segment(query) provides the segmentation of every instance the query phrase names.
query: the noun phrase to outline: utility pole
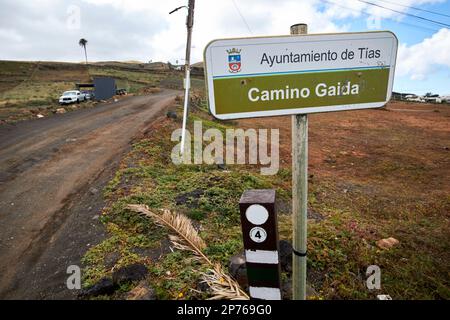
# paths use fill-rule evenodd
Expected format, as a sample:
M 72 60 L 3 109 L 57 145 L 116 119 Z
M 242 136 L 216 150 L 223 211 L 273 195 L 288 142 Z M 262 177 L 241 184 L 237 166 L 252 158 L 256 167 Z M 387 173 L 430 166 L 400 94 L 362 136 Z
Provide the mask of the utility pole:
M 308 165 L 308 118 L 307 114 L 292 115 L 292 184 L 293 218 L 293 273 L 292 277 L 293 285 L 293 300 L 306 300 L 306 295 L 307 241 L 307 213 L 308 181 L 307 177 Z M 291 26 L 291 35 L 307 34 L 307 24 L 298 24 Z
M 184 149 L 186 133 L 186 129 L 188 113 L 189 103 L 190 79 L 190 64 L 191 44 L 192 32 L 194 20 L 194 14 L 195 0 L 189 0 L 188 7 L 184 6 L 179 7 L 170 12 L 169 15 L 177 11 L 182 8 L 187 8 L 188 10 L 187 23 L 186 21 L 187 29 L 187 41 L 186 45 L 185 68 L 185 95 L 184 100 L 183 123 L 182 128 L 181 147 L 180 151 L 182 156 L 184 153 Z

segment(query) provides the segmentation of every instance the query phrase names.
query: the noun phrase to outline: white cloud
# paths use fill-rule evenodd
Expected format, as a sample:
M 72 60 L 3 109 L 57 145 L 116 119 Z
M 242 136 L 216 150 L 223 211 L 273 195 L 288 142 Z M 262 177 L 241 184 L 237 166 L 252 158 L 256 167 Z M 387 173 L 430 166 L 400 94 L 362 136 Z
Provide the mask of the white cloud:
M 443 67 L 450 67 L 450 29 L 443 28 L 429 38 L 424 39 L 422 42 L 409 46 L 402 44 L 399 47 L 397 62 L 397 68 L 396 73 L 400 76 L 406 76 L 413 80 L 423 80 L 427 78 L 427 76 Z
M 0 50 L 0 59 L 77 61 L 81 61 L 83 57 L 77 41 L 82 37 L 88 38 L 88 53 L 91 60 L 103 60 L 182 61 L 185 54 L 186 28 L 185 24 L 186 10 L 183 9 L 171 15 L 167 14 L 174 8 L 186 4 L 188 0 L 167 0 L 163 1 L 137 0 L 38 0 L 34 1 L 18 0 L 2 0 L 2 9 L 0 13 L 0 42 L 9 44 Z M 208 42 L 217 38 L 288 34 L 290 25 L 302 22 L 308 24 L 310 33 L 337 32 L 349 31 L 350 25 L 342 24 L 342 19 L 349 18 L 359 19 L 367 17 L 362 10 L 379 17 L 401 19 L 401 14 L 374 7 L 356 0 L 277 0 L 234 0 L 251 29 L 251 33 L 231 0 L 214 1 L 208 0 L 196 0 L 193 37 L 192 62 L 202 61 L 203 50 Z M 421 79 L 440 65 L 448 66 L 450 38 L 448 30 L 444 29 L 419 44 L 408 46 L 404 44 L 400 45 L 398 64 L 398 74 L 408 76 L 414 79 Z M 81 19 L 80 30 L 67 29 L 67 9 L 72 5 L 79 6 Z M 402 4 L 406 5 L 441 2 L 443 0 L 402 0 Z M 384 5 L 402 11 L 407 8 L 379 2 Z
M 16 30 L 12 29 L 0 29 L 0 39 L 3 39 L 2 43 L 6 43 L 13 42 L 19 43 L 23 42 L 23 36 L 19 34 Z
M 0 41 L 7 41 L 9 45 L 0 51 L 0 59 L 37 60 L 81 61 L 77 40 L 81 37 L 87 38 L 89 55 L 92 60 L 150 60 L 175 61 L 184 58 L 186 35 L 185 19 L 187 14 L 185 8 L 169 16 L 171 10 L 181 5 L 186 4 L 187 0 L 150 1 L 146 0 L 38 0 L 34 1 L 18 0 L 2 0 L 2 9 L 0 13 L 0 30 L 15 30 L 11 33 L 0 33 Z M 203 49 L 208 42 L 215 38 L 248 36 L 253 35 L 269 35 L 288 34 L 290 25 L 299 22 L 308 23 L 310 32 L 336 32 L 348 30 L 349 26 L 339 25 L 334 16 L 325 12 L 320 0 L 282 0 L 278 1 L 266 0 L 234 0 L 245 19 L 254 33 L 250 34 L 232 0 L 215 1 L 207 0 L 197 0 L 193 37 L 192 62 L 202 60 Z M 68 10 L 69 6 L 79 6 L 81 20 L 79 30 L 67 28 Z
M 289 34 L 290 25 L 297 23 L 307 23 L 311 32 L 340 32 L 348 30 L 349 26 L 340 26 L 319 9 L 317 0 L 300 1 L 286 0 L 280 1 L 258 0 L 235 1 L 239 9 L 250 28 L 251 33 L 231 0 L 217 1 L 210 1 L 197 1 L 195 12 L 195 20 L 193 38 L 192 61 L 202 60 L 203 50 L 209 41 L 219 38 Z M 185 21 L 185 11 L 175 13 L 169 17 L 170 21 L 169 28 L 153 36 L 152 41 L 155 47 L 158 48 L 159 56 L 180 59 L 184 57 L 184 46 L 186 34 Z M 178 41 L 170 41 L 175 38 Z

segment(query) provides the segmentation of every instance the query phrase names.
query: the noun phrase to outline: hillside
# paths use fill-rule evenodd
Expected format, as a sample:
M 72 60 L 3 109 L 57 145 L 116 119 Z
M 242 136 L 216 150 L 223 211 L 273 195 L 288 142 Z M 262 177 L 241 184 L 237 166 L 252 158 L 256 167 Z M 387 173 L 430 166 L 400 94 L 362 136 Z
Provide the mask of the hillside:
M 46 116 L 52 114 L 59 107 L 57 100 L 63 91 L 74 89 L 76 83 L 90 83 L 95 76 L 109 76 L 115 78 L 118 88 L 123 88 L 133 95 L 145 92 L 145 88 L 158 87 L 165 87 L 181 89 L 183 74 L 179 71 L 170 70 L 167 64 L 163 63 L 113 62 L 98 62 L 87 65 L 78 63 L 40 62 L 0 61 L 0 122 L 13 122 L 34 117 L 40 113 Z M 193 79 L 193 87 L 202 85 L 203 79 Z M 89 107 L 94 104 L 91 102 L 77 106 L 72 106 L 73 108 L 84 107 Z
M 449 125 L 450 109 L 445 105 L 391 101 L 382 109 L 315 114 L 309 117 L 308 284 L 312 288 L 311 299 L 375 299 L 378 293 L 388 294 L 394 299 L 449 299 L 449 208 Z M 106 187 L 98 185 L 85 191 L 91 202 L 96 193 L 98 208 L 82 202 L 79 209 L 85 219 L 74 216 L 76 223 L 90 224 L 94 221 L 104 224 L 104 237 L 100 242 L 78 245 L 82 256 L 83 286 L 87 288 L 112 278 L 115 271 L 134 265 L 143 265 L 149 273 L 143 283 L 152 288 L 157 299 L 209 299 L 211 294 L 203 289 L 199 271 L 206 272 L 206 266 L 193 259 L 190 252 L 171 249 L 167 231 L 150 219 L 135 215 L 127 209 L 127 204 L 145 204 L 154 210 L 167 209 L 187 215 L 201 231 L 199 235 L 207 245 L 204 252 L 212 261 L 228 267 L 231 257 L 243 251 L 238 201 L 244 189 L 277 189 L 277 204 L 280 238 L 292 242 L 291 193 L 291 130 L 289 117 L 276 117 L 219 122 L 208 114 L 203 79 L 194 77 L 193 86 L 202 90 L 195 90 L 188 125 L 189 132 L 193 132 L 193 121 L 201 121 L 204 130 L 215 128 L 224 133 L 229 129 L 278 129 L 280 134 L 279 154 L 280 168 L 274 176 L 261 176 L 258 166 L 175 165 L 169 157 L 176 142 L 170 140 L 173 131 L 181 127 L 183 100 L 177 97 L 171 109 L 178 114 L 175 119 L 162 114 L 135 138 L 129 152 L 121 159 L 116 172 Z M 72 88 L 76 82 L 90 81 L 94 76 L 108 75 L 116 78 L 119 85 L 136 94 L 147 93 L 146 88 L 159 87 L 181 88 L 183 72 L 164 70 L 164 65 L 116 62 L 101 62 L 90 64 L 12 62 L 2 61 L 0 65 L 0 116 L 12 121 L 34 117 L 36 112 L 46 112 L 50 115 L 58 106 L 55 100 L 60 91 Z M 138 282 L 125 282 L 118 288 L 113 287 L 109 294 L 86 295 L 85 299 L 125 299 L 141 288 Z M 381 290 L 369 291 L 366 286 L 366 270 L 369 265 L 378 265 L 382 271 Z M 70 139 L 62 139 L 67 146 L 59 151 L 57 144 L 49 148 L 64 160 L 70 158 L 69 151 L 80 143 L 92 140 L 78 137 L 72 142 L 73 131 L 69 131 Z M 284 298 L 290 298 L 290 266 L 285 266 L 282 273 Z M 394 248 L 383 248 L 378 243 L 390 236 L 400 241 Z M 110 109 L 131 107 L 127 101 L 102 105 Z M 43 263 L 42 272 L 49 275 L 60 267 Z M 71 227 L 70 236 L 80 238 L 89 233 L 84 228 L 76 234 Z M 135 121 L 125 122 L 113 121 L 127 130 L 135 125 Z M 131 97 L 139 100 L 134 107 L 138 109 L 145 97 Z M 103 154 L 90 152 L 97 162 Z M 70 121 L 73 126 L 85 126 L 81 121 Z M 77 170 L 86 174 L 80 165 L 81 161 L 76 162 Z M 74 170 L 64 170 L 65 177 L 70 177 Z M 26 166 L 35 162 L 26 157 Z M 40 136 L 32 136 L 37 140 L 42 144 Z M 66 243 L 52 242 L 65 247 Z M 32 290 L 25 286 L 28 295 Z

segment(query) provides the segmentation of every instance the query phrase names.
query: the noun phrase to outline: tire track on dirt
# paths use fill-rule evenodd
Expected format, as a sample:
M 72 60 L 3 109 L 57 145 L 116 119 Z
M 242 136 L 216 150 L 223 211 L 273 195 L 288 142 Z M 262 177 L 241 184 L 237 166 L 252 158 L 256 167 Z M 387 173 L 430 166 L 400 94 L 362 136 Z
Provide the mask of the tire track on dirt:
M 73 212 L 70 204 L 74 198 L 85 191 L 98 180 L 105 168 L 109 168 L 129 145 L 130 141 L 141 129 L 167 106 L 172 103 L 176 95 L 176 91 L 165 91 L 157 95 L 127 99 L 119 105 L 108 110 L 95 111 L 85 109 L 80 115 L 74 115 L 59 125 L 54 120 L 42 125 L 40 137 L 46 137 L 37 145 L 33 144 L 33 132 L 39 129 L 33 128 L 30 132 L 26 141 L 17 148 L 13 146 L 1 152 L 0 168 L 8 167 L 8 160 L 12 156 L 18 156 L 19 170 L 13 171 L 9 165 L 11 176 L 4 176 L 0 190 L 0 298 L 23 298 L 41 296 L 43 283 L 36 285 L 33 293 L 23 288 L 30 282 L 40 282 L 27 276 L 44 254 L 48 259 L 55 255 L 45 254 L 50 245 L 73 235 L 61 235 L 55 238 L 56 234 L 70 218 Z M 20 167 L 20 159 L 26 161 L 31 155 L 41 157 L 28 166 Z M 54 273 L 68 267 L 51 265 L 46 267 Z M 74 133 L 78 137 L 76 141 L 66 142 Z M 57 146 L 58 151 L 48 153 Z M 56 263 L 51 258 L 48 264 Z M 71 230 L 76 233 L 85 230 Z M 40 265 L 47 265 L 45 261 Z

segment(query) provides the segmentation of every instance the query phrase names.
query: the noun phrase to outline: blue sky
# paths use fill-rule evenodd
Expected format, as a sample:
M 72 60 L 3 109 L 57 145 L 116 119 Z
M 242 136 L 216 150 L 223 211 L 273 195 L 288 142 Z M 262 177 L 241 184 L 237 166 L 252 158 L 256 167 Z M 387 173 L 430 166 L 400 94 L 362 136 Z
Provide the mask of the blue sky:
M 413 45 L 422 43 L 426 38 L 430 38 L 443 27 L 427 22 L 423 22 L 419 19 L 411 17 L 399 15 L 398 17 L 386 19 L 381 18 L 381 30 L 392 30 L 399 38 L 399 43 L 407 45 L 409 47 Z M 394 84 L 394 90 L 402 92 L 410 92 L 423 94 L 427 92 L 436 92 L 442 94 L 450 94 L 450 66 L 441 66 L 436 70 L 429 70 L 431 74 L 423 79 L 413 80 L 410 76 L 400 75 L 396 76 Z M 349 18 L 340 20 L 337 24 L 346 25 L 350 26 L 349 31 L 360 31 L 368 29 L 366 20 L 369 15 L 363 15 L 359 18 L 355 19 Z M 441 3 L 423 4 L 420 5 L 412 4 L 413 7 L 432 11 L 450 16 L 450 2 L 446 1 Z M 405 12 L 450 24 L 450 17 L 446 17 L 416 10 L 409 10 Z M 375 3 L 394 9 L 402 9 L 402 7 L 391 4 L 387 2 L 373 1 Z M 435 59 L 432 54 L 429 59 Z M 395 1 L 401 5 L 402 1 Z M 450 50 L 446 53 L 450 56 Z M 388 2 L 394 3 L 394 0 Z
M 450 94 L 450 29 L 403 15 L 413 14 L 450 24 L 450 17 L 413 10 L 406 6 L 412 6 L 450 16 L 450 0 L 365 0 L 399 11 L 398 13 L 355 0 L 196 0 L 192 55 L 192 62 L 201 61 L 204 48 L 209 41 L 219 38 L 289 34 L 289 26 L 296 23 L 308 23 L 310 33 L 362 31 L 382 29 L 393 31 L 399 39 L 399 48 L 394 86 L 395 91 L 423 94 L 427 92 Z M 185 51 L 186 30 L 185 25 L 186 10 L 181 10 L 169 16 L 169 11 L 181 5 L 185 5 L 187 0 L 7 0 L 0 0 L 0 42 L 9 44 L 0 50 L 0 59 L 11 60 L 83 61 L 84 54 L 77 41 L 82 37 L 88 38 L 88 54 L 90 61 L 127 61 L 131 60 L 148 61 L 169 61 L 182 63 Z

